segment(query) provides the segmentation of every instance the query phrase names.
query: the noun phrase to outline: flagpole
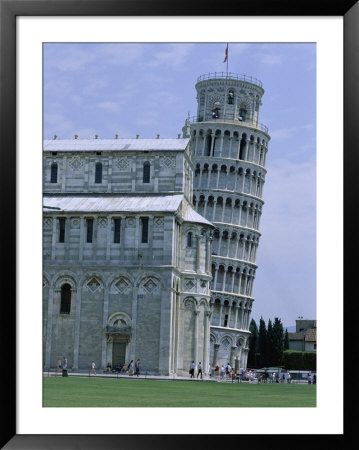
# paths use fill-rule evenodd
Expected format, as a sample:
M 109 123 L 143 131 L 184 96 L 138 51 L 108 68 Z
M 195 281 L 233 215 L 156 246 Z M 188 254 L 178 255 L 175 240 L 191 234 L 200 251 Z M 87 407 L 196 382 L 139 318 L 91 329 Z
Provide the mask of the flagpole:
M 226 68 L 227 66 L 227 71 L 226 78 L 228 78 L 228 42 L 227 45 L 227 59 L 226 63 L 227 61 L 227 65 Z

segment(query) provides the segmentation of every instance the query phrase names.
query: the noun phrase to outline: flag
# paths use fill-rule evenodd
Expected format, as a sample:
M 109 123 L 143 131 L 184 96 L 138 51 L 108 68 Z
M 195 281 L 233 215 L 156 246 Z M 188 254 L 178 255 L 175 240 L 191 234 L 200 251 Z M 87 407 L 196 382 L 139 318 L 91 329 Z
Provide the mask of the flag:
M 228 42 L 226 47 L 225 54 L 225 58 L 223 62 L 226 62 L 228 58 Z

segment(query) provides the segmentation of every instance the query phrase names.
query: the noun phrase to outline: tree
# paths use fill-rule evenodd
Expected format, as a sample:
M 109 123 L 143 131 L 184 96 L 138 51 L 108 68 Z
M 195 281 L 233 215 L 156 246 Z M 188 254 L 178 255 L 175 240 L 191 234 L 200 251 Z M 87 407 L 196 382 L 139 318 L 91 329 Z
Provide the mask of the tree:
M 260 367 L 264 367 L 266 364 L 267 347 L 266 343 L 267 339 L 267 332 L 265 322 L 263 318 L 261 316 L 259 324 L 258 343 L 259 360 L 258 362 Z
M 250 323 L 249 330 L 251 334 L 249 338 L 249 344 L 248 361 L 247 366 L 253 368 L 257 368 L 257 356 L 256 356 L 258 348 L 258 328 L 256 323 L 254 319 L 252 319 Z
M 275 366 L 283 366 L 283 353 L 284 349 L 283 334 L 283 326 L 280 319 L 276 317 L 274 321 L 272 333 L 272 349 L 271 354 L 272 364 Z
M 268 322 L 267 330 L 266 345 L 266 360 L 265 365 L 268 366 L 272 366 L 273 364 L 272 358 L 273 344 L 273 329 L 271 319 L 269 319 Z

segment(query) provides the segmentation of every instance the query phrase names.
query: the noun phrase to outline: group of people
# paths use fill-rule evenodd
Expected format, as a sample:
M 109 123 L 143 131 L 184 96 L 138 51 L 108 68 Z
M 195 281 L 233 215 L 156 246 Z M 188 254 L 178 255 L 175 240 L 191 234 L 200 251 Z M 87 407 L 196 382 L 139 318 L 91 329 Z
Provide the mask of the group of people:
M 308 384 L 316 384 L 317 379 L 316 374 L 315 372 L 312 376 L 312 374 L 313 373 L 309 372 L 307 380 L 308 380 Z
M 138 358 L 135 363 L 133 359 L 126 365 L 117 364 L 115 368 L 113 370 L 110 362 L 109 361 L 106 367 L 105 372 L 127 373 L 131 376 L 135 375 L 139 376 L 140 374 L 140 358 Z M 96 365 L 94 360 L 91 362 L 90 375 L 92 374 L 96 375 Z
M 61 372 L 62 371 L 63 376 L 66 376 L 67 374 L 67 358 L 64 356 L 62 360 L 60 359 L 58 360 L 57 367 L 57 372 Z
M 258 381 L 260 382 L 269 383 L 291 383 L 291 376 L 289 372 L 278 373 L 276 372 L 268 373 L 270 372 L 266 371 L 263 374 L 258 377 Z
M 214 376 L 221 380 L 229 379 L 233 380 L 235 379 L 239 381 L 256 381 L 256 372 L 251 370 L 247 371 L 241 367 L 236 370 L 232 368 L 229 362 L 225 365 L 218 366 L 217 364 L 214 370 Z
M 195 373 L 196 365 L 194 361 L 192 361 L 191 365 L 190 363 L 189 375 L 190 373 L 190 378 L 195 378 Z M 199 378 L 199 375 L 201 379 L 203 379 L 203 374 L 202 365 L 200 361 L 197 366 L 197 378 Z

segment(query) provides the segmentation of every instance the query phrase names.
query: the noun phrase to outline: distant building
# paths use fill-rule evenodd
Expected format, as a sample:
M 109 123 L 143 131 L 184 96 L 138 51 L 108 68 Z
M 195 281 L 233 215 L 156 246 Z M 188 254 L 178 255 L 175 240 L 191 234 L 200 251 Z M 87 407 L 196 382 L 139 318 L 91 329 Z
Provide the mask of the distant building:
M 289 350 L 308 351 L 317 351 L 316 340 L 316 320 L 309 320 L 297 319 L 296 322 L 296 332 L 288 332 L 289 346 Z

